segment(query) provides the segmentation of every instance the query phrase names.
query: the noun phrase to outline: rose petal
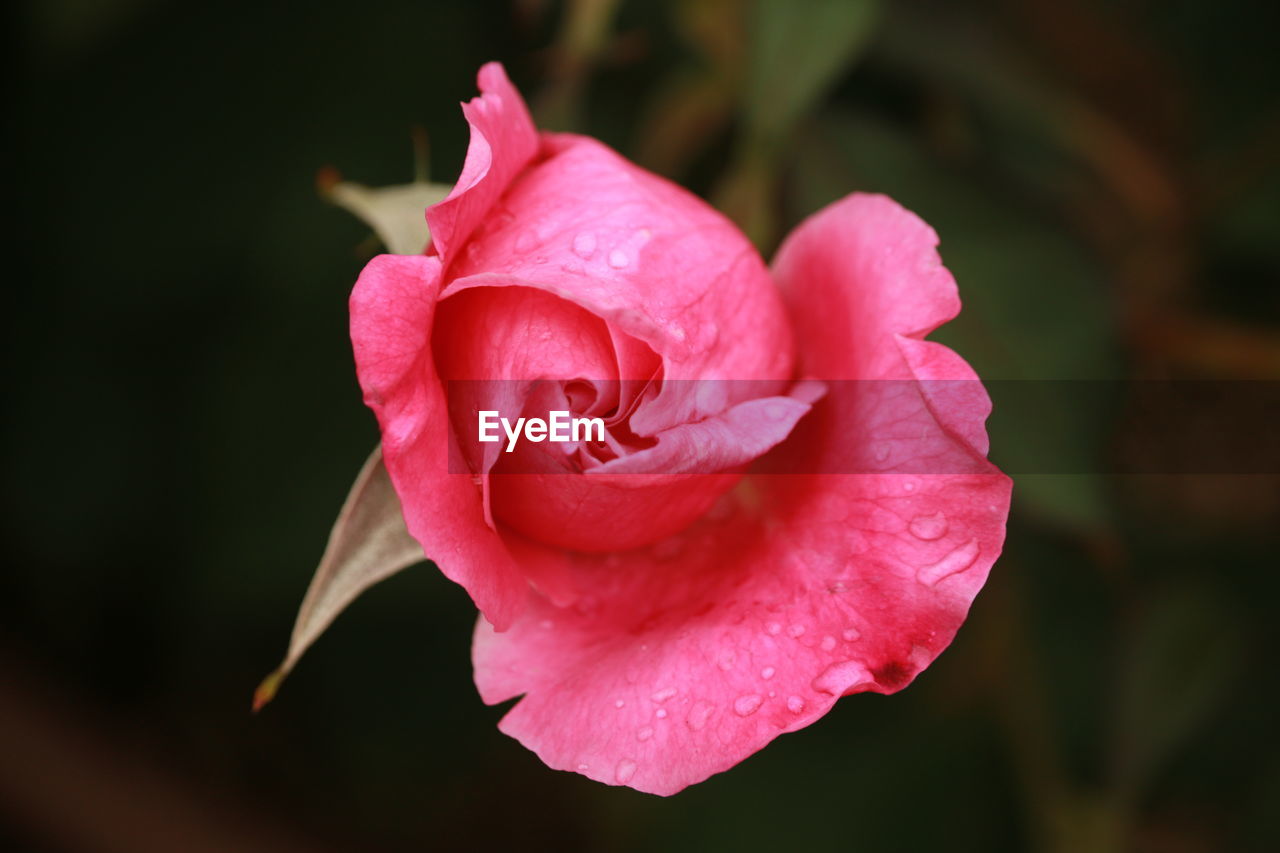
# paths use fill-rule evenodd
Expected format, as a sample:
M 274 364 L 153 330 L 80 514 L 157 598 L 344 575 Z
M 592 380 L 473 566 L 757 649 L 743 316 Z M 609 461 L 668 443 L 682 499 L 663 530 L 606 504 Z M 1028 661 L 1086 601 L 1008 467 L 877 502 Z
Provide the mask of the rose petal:
M 988 508 L 1007 502 L 1008 486 L 1004 478 L 904 478 L 876 475 L 833 477 L 840 485 L 814 498 L 803 478 L 782 476 L 747 482 L 725 500 L 729 505 L 687 532 L 645 549 L 595 559 L 572 555 L 580 601 L 572 608 L 558 608 L 539 598 L 507 633 L 497 635 L 483 619 L 478 625 L 473 652 L 478 689 L 489 704 L 525 694 L 499 726 L 554 767 L 665 796 L 729 768 L 781 735 L 819 719 L 841 695 L 864 691 L 891 693 L 905 686 L 948 645 L 1001 545 L 1003 514 Z
M 936 251 L 938 236 L 926 223 L 885 196 L 855 193 L 808 217 L 782 242 L 771 268 L 790 312 L 797 339 L 805 344 L 799 358 L 801 372 L 824 380 L 916 378 L 893 345 L 885 345 L 888 337 L 903 336 L 918 340 L 959 313 L 960 303 L 955 282 Z
M 803 397 L 778 396 L 759 398 L 740 403 L 721 413 L 695 422 L 680 424 L 657 434 L 655 446 L 610 461 L 590 472 L 589 476 L 595 478 L 628 473 L 711 473 L 743 466 L 763 455 L 790 435 L 797 422 L 811 409 L 810 401 Z
M 836 398 L 819 401 L 799 428 L 816 421 L 814 449 L 797 435 L 772 455 L 816 466 L 853 460 L 880 441 L 893 439 L 900 417 L 932 429 L 929 441 L 904 447 L 924 449 L 976 473 L 907 474 L 919 460 L 904 452 L 878 474 L 783 474 L 751 476 L 694 528 L 650 547 L 608 557 L 572 556 L 579 597 L 574 607 L 558 608 L 539 598 L 505 635 L 480 621 L 473 650 L 478 688 L 489 703 L 524 694 L 500 726 L 553 766 L 659 794 L 670 794 L 742 760 L 781 733 L 801 728 L 823 715 L 840 695 L 864 691 L 889 693 L 904 687 L 949 644 L 1002 546 L 1011 484 L 984 460 L 986 399 L 974 377 L 957 355 L 920 339 L 959 308 L 953 281 L 938 262 L 932 230 L 887 199 L 854 195 L 809 219 L 786 241 L 774 266 L 802 342 L 800 360 L 806 375 L 839 380 L 868 380 L 878 394 L 841 395 L 835 382 Z M 842 404 L 862 419 L 852 437 L 829 420 Z M 878 396 L 899 417 L 875 418 L 856 400 Z
M 527 165 L 537 152 L 538 136 L 524 101 L 509 80 L 501 64 L 492 62 L 482 66 L 478 74 L 478 86 L 482 94 L 463 105 L 463 112 L 471 127 L 471 139 L 461 175 L 446 199 L 427 210 L 426 214 L 435 254 L 439 255 L 446 270 L 454 261 L 456 252 L 485 218 L 516 175 Z
M 361 273 L 350 299 L 351 333 L 358 375 L 366 403 L 376 413 L 381 429 L 384 461 L 403 507 L 407 529 L 446 576 L 464 586 L 483 613 L 498 627 L 509 625 L 524 605 L 529 588 L 516 560 L 496 532 L 485 524 L 480 492 L 468 474 L 449 474 L 449 456 L 461 452 L 449 436 L 449 420 L 443 389 L 431 360 L 430 334 L 440 286 L 440 261 L 437 257 L 384 255 L 374 258 Z

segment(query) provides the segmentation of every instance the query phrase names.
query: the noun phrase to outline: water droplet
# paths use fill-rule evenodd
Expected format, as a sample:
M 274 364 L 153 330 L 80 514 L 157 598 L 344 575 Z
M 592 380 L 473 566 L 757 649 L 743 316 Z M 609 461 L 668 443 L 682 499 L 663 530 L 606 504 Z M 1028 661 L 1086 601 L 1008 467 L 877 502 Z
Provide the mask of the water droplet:
M 699 700 L 692 707 L 686 719 L 686 723 L 689 729 L 695 731 L 699 731 L 704 728 L 715 709 L 713 705 L 703 700 Z
M 717 665 L 723 671 L 727 672 L 732 669 L 736 661 L 736 656 L 733 652 L 729 652 L 722 655 L 718 660 Z
M 903 490 L 909 493 L 915 491 L 917 485 L 913 480 L 908 480 L 903 485 Z
M 921 583 L 931 586 L 935 585 L 947 577 L 965 571 L 975 562 L 979 554 L 980 549 L 975 539 L 958 547 L 936 562 L 922 567 L 917 572 L 917 578 Z
M 819 647 L 824 651 L 831 651 L 836 645 L 836 641 L 834 637 L 828 635 L 823 638 Z
M 670 332 L 673 338 L 678 341 L 684 341 L 686 338 L 686 332 L 681 326 L 677 325 L 670 326 Z
M 589 765 L 585 763 L 580 763 L 576 766 L 579 772 L 585 772 L 589 769 Z
M 540 627 L 545 630 L 550 630 L 553 626 L 553 622 L 549 619 L 545 619 L 540 622 Z
M 616 269 L 621 269 L 626 267 L 629 263 L 629 259 L 625 252 L 617 249 L 611 251 L 608 257 L 608 262 L 610 266 Z
M 626 702 L 622 699 L 616 699 L 614 705 L 615 703 L 615 708 L 621 709 L 621 708 L 625 707 Z
M 837 697 L 845 694 L 850 688 L 873 680 L 865 665 L 857 661 L 850 660 L 831 665 L 812 681 L 812 686 L 815 691 L 826 693 Z
M 628 759 L 623 759 L 618 763 L 615 773 L 615 778 L 618 783 L 625 784 L 633 777 L 637 768 L 635 761 Z
M 646 726 L 638 730 L 636 733 L 637 740 L 643 742 L 648 740 L 653 736 L 654 730 L 650 727 Z
M 780 633 L 782 629 L 781 624 L 777 622 L 771 622 L 766 625 L 766 631 L 771 635 L 776 635 Z
M 760 673 L 761 678 L 766 680 L 770 679 L 774 676 L 776 671 L 774 667 L 770 666 L 765 666 Z
M 733 709 L 736 714 L 743 717 L 749 716 L 755 713 L 763 702 L 763 698 L 757 694 L 746 694 L 736 698 L 733 704 Z
M 850 627 L 844 630 L 841 635 L 846 642 L 853 642 L 859 639 L 861 635 L 859 631 L 855 628 Z
M 788 710 L 794 714 L 799 714 L 804 710 L 805 704 L 804 700 L 800 696 L 793 695 L 787 698 L 786 705 Z
M 527 231 L 521 233 L 517 238 L 515 244 L 516 251 L 523 253 L 531 251 L 537 244 L 537 237 L 533 232 Z
M 873 451 L 874 457 L 877 462 L 884 462 L 888 457 L 890 453 L 890 445 L 886 442 L 881 442 L 875 446 Z
M 923 540 L 936 540 L 948 533 L 949 525 L 946 517 L 941 511 L 931 515 L 920 515 L 913 518 L 909 524 L 909 531 L 916 537 Z
M 575 253 L 584 259 L 588 258 L 595 252 L 596 246 L 596 239 L 593 233 L 587 232 L 583 232 L 576 235 L 572 244 L 572 248 Z
M 660 719 L 665 719 L 668 715 L 667 709 L 660 708 L 655 712 L 655 716 Z
M 652 694 L 651 698 L 654 702 L 661 703 L 665 702 L 677 694 L 677 688 L 669 687 L 657 691 Z
M 797 638 L 805 634 L 806 628 L 803 624 L 795 623 L 790 626 L 788 630 L 789 637 Z

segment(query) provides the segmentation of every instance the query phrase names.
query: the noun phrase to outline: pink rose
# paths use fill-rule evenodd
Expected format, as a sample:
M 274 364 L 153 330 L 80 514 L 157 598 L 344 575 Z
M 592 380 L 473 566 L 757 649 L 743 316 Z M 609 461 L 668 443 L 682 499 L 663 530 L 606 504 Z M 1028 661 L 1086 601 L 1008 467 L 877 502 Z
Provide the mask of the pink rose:
M 949 644 L 1002 547 L 1011 483 L 985 460 L 988 399 L 965 361 L 925 336 L 960 310 L 955 284 L 936 254 L 937 237 L 925 223 L 885 197 L 853 194 L 809 218 L 788 237 L 769 270 L 739 230 L 704 202 L 581 135 L 539 134 L 500 65 L 488 64 L 479 72 L 480 95 L 462 108 L 473 132 L 465 164 L 453 192 L 426 211 L 432 242 L 424 255 L 377 256 L 363 271 L 351 297 L 351 331 L 360 383 L 381 427 L 383 456 L 410 533 L 447 576 L 466 587 L 481 612 L 473 647 L 476 684 L 487 704 L 522 696 L 500 726 L 554 768 L 669 795 L 732 766 L 783 733 L 810 725 L 847 693 L 901 690 Z M 520 416 L 559 408 L 604 419 L 604 442 L 478 444 L 474 416 L 482 408 Z

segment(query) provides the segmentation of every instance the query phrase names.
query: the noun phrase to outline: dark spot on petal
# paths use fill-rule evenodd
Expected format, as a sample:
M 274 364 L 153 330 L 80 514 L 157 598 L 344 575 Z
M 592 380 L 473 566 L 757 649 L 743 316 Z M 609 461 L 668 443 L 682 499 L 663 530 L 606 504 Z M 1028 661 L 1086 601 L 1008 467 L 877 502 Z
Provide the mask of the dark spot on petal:
M 887 690 L 893 691 L 901 688 L 910 680 L 911 672 L 908 666 L 900 661 L 892 661 L 873 669 L 872 674 L 879 685 Z

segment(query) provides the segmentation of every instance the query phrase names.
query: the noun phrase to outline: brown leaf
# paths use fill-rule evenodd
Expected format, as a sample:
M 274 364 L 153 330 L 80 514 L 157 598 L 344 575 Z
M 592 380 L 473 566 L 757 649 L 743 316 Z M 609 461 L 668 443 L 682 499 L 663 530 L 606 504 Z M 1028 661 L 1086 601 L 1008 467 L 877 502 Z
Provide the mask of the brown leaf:
M 420 544 L 409 535 L 403 519 L 401 505 L 382 461 L 381 450 L 377 447 L 362 467 L 333 527 L 326 549 L 309 587 L 296 619 L 286 658 L 279 668 L 266 677 L 255 692 L 253 706 L 255 711 L 272 700 L 281 682 L 305 651 L 346 607 L 368 587 L 425 558 Z

